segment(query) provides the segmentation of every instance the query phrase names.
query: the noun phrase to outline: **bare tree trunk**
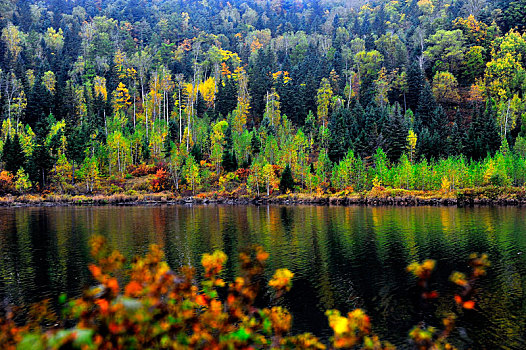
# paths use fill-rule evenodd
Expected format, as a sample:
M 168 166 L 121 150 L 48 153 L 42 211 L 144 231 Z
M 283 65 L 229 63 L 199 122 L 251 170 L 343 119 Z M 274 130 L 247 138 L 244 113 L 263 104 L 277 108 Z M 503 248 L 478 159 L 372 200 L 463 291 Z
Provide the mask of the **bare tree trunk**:
M 145 107 L 144 91 L 144 87 L 143 80 L 141 77 L 141 94 L 143 111 L 145 112 L 146 130 L 146 135 L 148 139 L 148 129 L 149 131 L 148 124 L 148 110 L 146 106 Z
M 179 139 L 180 139 L 179 143 L 183 142 L 182 141 L 182 114 L 181 97 L 181 86 L 182 85 L 178 84 L 179 90 L 179 94 L 178 98 L 179 102 Z
M 136 94 L 135 89 L 134 87 L 133 98 L 133 120 L 134 132 L 136 128 Z

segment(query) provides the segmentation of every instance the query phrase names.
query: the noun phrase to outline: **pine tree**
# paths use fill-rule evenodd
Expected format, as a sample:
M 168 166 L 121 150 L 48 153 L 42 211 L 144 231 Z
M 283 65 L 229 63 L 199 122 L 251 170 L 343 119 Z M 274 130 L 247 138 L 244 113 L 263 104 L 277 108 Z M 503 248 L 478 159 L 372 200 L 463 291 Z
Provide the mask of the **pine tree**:
M 145 162 L 149 160 L 151 156 L 149 142 L 148 138 L 144 135 L 142 139 L 142 157 Z
M 282 193 L 286 193 L 288 189 L 292 192 L 294 189 L 294 180 L 292 174 L 291 167 L 287 164 L 282 173 L 282 175 L 280 181 L 279 188 Z
M 10 171 L 15 167 L 10 164 L 12 160 L 12 141 L 10 136 L 8 136 L 5 141 L 5 142 L 3 146 L 3 150 L 1 159 L 4 164 L 4 168 L 8 171 Z
M 424 77 L 419 65 L 416 59 L 410 66 L 407 72 L 407 86 L 406 101 L 407 107 L 415 112 L 419 101 L 420 94 L 424 85 Z
M 230 172 L 234 171 L 238 169 L 238 164 L 237 159 L 233 150 L 229 150 L 225 148 L 222 157 L 222 166 L 225 172 Z
M 460 129 L 456 121 L 451 126 L 447 140 L 447 154 L 451 156 L 456 156 L 461 155 L 463 148 L 464 133 Z
M 484 111 L 482 107 L 477 109 L 464 141 L 464 153 L 470 158 L 476 160 L 480 160 L 488 155 L 492 155 L 499 148 L 501 139 L 499 135 L 495 121 L 494 115 L 492 115 L 491 109 L 488 105 Z
M 431 88 L 430 84 L 426 81 L 421 89 L 416 110 L 415 117 L 415 122 L 418 128 L 422 128 L 427 127 L 431 127 L 433 122 L 433 115 L 437 107 L 437 104 Z
M 354 147 L 356 151 L 360 156 L 365 157 L 372 155 L 375 151 L 376 148 L 371 148 L 372 145 L 380 144 L 381 137 L 378 134 L 378 123 L 383 124 L 384 120 L 383 113 L 384 109 L 377 108 L 374 104 L 370 104 L 364 112 L 360 105 L 355 106 L 356 112 L 355 126 L 351 130 L 351 136 L 354 130 L 354 134 L 358 134 L 354 143 Z
M 19 169 L 25 166 L 26 158 L 21 146 L 18 134 L 15 134 L 13 138 L 8 137 L 5 142 L 2 156 L 2 160 L 4 163 L 4 169 L 15 175 Z
M 66 141 L 67 139 L 66 148 L 66 154 L 67 158 L 71 161 L 72 171 L 72 183 L 75 183 L 75 171 L 76 167 L 80 167 L 84 161 L 85 155 L 85 150 L 88 144 L 89 140 L 89 132 L 85 123 L 83 125 L 75 128 L 66 132 Z
M 401 113 L 399 104 L 395 104 L 390 114 L 389 120 L 385 130 L 386 153 L 391 161 L 398 161 L 403 153 L 407 150 L 407 137 L 409 129 L 405 120 Z
M 251 112 L 254 117 L 259 117 L 263 115 L 265 110 L 265 105 L 267 92 L 270 92 L 272 85 L 272 79 L 269 72 L 276 72 L 275 66 L 276 58 L 275 52 L 269 47 L 258 50 L 254 58 L 251 62 L 248 70 L 249 74 L 249 82 L 248 84 L 249 94 L 252 98 L 251 103 Z
M 28 165 L 28 171 L 30 178 L 33 183 L 38 183 L 40 188 L 43 189 L 47 185 L 47 181 L 48 175 L 54 164 L 54 159 L 50 153 L 48 148 L 39 141 L 34 149 Z
M 201 146 L 200 145 L 196 143 L 197 144 L 194 144 L 190 150 L 190 154 L 191 154 L 195 161 L 200 162 L 202 159 L 203 158 Z
M 252 154 L 255 156 L 259 154 L 260 152 L 261 146 L 261 142 L 260 138 L 256 129 L 255 128 L 252 132 L 251 144 Z
M 202 118 L 207 108 L 206 106 L 206 102 L 200 92 L 198 92 L 197 96 L 196 109 L 196 113 L 199 118 Z
M 231 113 L 236 108 L 237 104 L 237 86 L 233 78 L 223 78 L 221 82 L 218 83 L 218 91 L 216 95 L 216 102 L 215 106 L 216 112 L 224 117 Z
M 299 98 L 296 87 L 293 83 L 289 81 L 290 77 L 285 78 L 284 73 L 278 76 L 277 80 L 274 85 L 275 85 L 277 93 L 280 97 L 281 106 L 280 106 L 282 114 L 287 116 L 293 123 L 297 125 L 301 123 L 300 118 L 300 114 L 301 106 L 300 104 L 301 98 Z
M 328 126 L 330 134 L 329 141 L 329 156 L 332 162 L 338 162 L 345 156 L 350 148 L 352 148 L 352 141 L 349 128 L 350 129 L 353 123 L 352 116 L 349 110 L 344 108 L 339 108 L 331 116 Z
M 415 125 L 416 131 L 419 136 L 417 144 L 417 148 L 420 154 L 424 156 L 428 159 L 434 158 L 436 159 L 443 155 L 447 155 L 447 141 L 448 121 L 445 113 L 441 106 L 437 104 L 429 83 L 425 82 L 421 92 L 418 105 L 415 116 Z

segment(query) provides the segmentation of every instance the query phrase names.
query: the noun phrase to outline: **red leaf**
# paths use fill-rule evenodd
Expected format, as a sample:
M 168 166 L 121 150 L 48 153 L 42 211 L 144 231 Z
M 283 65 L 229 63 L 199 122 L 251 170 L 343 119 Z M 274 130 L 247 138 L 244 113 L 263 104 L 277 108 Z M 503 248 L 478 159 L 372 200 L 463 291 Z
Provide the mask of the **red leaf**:
M 208 305 L 207 304 L 206 300 L 204 296 L 200 294 L 201 295 L 197 295 L 195 300 L 197 304 L 201 305 L 202 306 Z
M 466 309 L 474 309 L 475 305 L 475 302 L 470 300 L 471 301 L 467 301 L 463 303 L 463 307 Z

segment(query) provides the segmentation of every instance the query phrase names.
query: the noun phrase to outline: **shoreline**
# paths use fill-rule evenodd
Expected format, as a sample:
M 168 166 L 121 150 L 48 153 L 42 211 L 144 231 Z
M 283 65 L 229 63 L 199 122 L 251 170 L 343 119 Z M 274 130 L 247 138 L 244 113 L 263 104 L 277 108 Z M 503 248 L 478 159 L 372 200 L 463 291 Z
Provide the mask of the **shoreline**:
M 452 206 L 463 207 L 486 206 L 514 206 L 519 207 L 526 206 L 526 197 L 523 189 L 514 188 L 513 190 L 502 188 L 480 188 L 478 189 L 468 189 L 445 195 L 431 192 L 411 193 L 416 191 L 396 190 L 396 195 L 385 193 L 379 196 L 366 193 L 347 195 L 333 195 L 313 196 L 302 194 L 293 194 L 274 196 L 263 196 L 259 197 L 210 194 L 202 193 L 195 196 L 183 197 L 170 192 L 140 194 L 84 195 L 61 195 L 57 194 L 43 195 L 22 195 L 18 196 L 8 195 L 0 198 L 0 207 L 53 207 L 76 206 L 99 206 L 114 205 L 129 206 L 152 205 L 260 205 L 309 205 L 332 206 L 393 206 L 404 207 L 427 206 Z

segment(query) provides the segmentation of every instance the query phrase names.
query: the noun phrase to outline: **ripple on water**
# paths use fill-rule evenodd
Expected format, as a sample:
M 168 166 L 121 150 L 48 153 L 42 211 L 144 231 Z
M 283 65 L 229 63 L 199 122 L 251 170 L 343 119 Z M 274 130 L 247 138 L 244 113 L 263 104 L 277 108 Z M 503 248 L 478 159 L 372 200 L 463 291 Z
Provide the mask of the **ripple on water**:
M 235 258 L 241 249 L 256 244 L 261 245 L 270 253 L 268 278 L 276 268 L 287 267 L 295 273 L 294 285 L 290 293 L 280 302 L 290 308 L 294 316 L 294 330 L 312 332 L 327 339 L 331 335 L 323 310 L 337 308 L 345 312 L 357 307 L 364 308 L 371 315 L 376 333 L 404 348 L 408 345 L 406 334 L 412 326 L 423 319 L 430 325 L 440 325 L 440 313 L 456 308 L 450 301 L 455 289 L 447 279 L 453 270 L 468 272 L 467 258 L 471 252 L 487 252 L 492 263 L 487 276 L 478 282 L 477 311 L 460 313 L 452 339 L 459 348 L 524 348 L 526 265 L 526 210 L 518 208 L 396 208 L 297 206 L 242 207 L 214 206 L 171 206 L 166 207 L 130 207 L 34 208 L 0 209 L 0 296 L 3 303 L 26 304 L 41 298 L 55 298 L 64 291 L 72 296 L 79 295 L 82 288 L 92 282 L 86 267 L 90 260 L 88 242 L 91 234 L 102 234 L 128 257 L 145 252 L 151 243 L 163 244 L 168 263 L 174 268 L 187 264 L 198 266 L 203 253 L 222 248 L 229 256 L 225 278 L 230 278 L 240 270 Z M 431 283 L 442 293 L 436 306 L 422 311 L 414 297 L 415 281 L 404 269 L 411 261 L 420 261 L 430 257 L 438 262 Z

